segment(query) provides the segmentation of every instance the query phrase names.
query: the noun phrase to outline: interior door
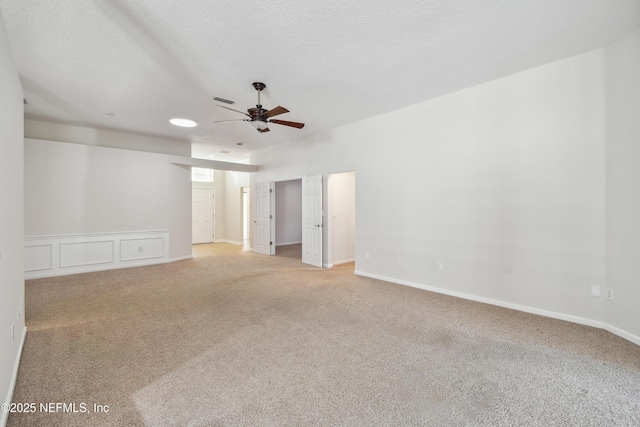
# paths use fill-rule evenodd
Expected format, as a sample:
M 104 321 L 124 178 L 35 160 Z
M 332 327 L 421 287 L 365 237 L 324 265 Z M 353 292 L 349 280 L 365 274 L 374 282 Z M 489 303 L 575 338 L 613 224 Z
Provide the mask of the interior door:
M 275 247 L 273 244 L 271 233 L 273 216 L 272 212 L 273 200 L 274 183 L 265 182 L 267 183 L 259 183 L 255 184 L 253 193 L 254 197 L 255 214 L 254 221 L 254 252 L 262 254 L 271 255 L 275 255 Z
M 214 241 L 214 189 L 192 189 L 192 244 L 206 243 L 210 243 Z
M 323 226 L 322 215 L 322 175 L 303 177 L 302 182 L 302 193 L 303 197 L 302 216 L 302 259 L 303 263 L 309 264 L 318 267 L 322 267 L 322 230 Z

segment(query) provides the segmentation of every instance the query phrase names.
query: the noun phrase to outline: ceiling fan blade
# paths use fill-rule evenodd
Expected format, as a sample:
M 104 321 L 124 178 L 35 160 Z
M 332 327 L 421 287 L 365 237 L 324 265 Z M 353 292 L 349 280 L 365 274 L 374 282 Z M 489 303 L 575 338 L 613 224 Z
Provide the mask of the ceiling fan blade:
M 263 118 L 268 118 L 272 117 L 289 112 L 286 108 L 279 106 L 270 110 L 263 115 Z
M 268 129 L 270 128 L 265 128 L 261 130 L 258 130 L 259 133 L 263 133 L 271 131 Z
M 251 117 L 250 115 L 245 112 L 244 112 L 230 108 L 225 106 L 219 105 L 217 105 L 218 107 L 233 111 L 247 116 Z
M 214 121 L 214 123 L 224 123 L 229 122 L 246 121 L 251 121 L 248 119 L 231 119 L 233 120 L 228 120 Z
M 294 127 L 299 129 L 303 128 L 305 124 L 303 123 L 287 121 L 272 119 L 273 120 L 269 120 L 269 122 L 287 126 Z

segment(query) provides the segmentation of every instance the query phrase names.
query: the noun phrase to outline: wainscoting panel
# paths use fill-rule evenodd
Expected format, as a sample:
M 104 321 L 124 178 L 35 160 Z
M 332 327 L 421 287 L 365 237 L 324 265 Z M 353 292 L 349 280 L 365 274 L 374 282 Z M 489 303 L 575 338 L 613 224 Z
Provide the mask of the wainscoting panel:
M 25 272 L 53 269 L 53 244 L 43 244 L 39 245 L 25 246 Z
M 128 261 L 144 259 L 160 258 L 164 257 L 165 252 L 165 242 L 166 240 L 160 237 L 153 237 L 155 238 L 135 239 L 122 239 L 120 242 L 121 249 L 120 250 L 120 261 Z
M 25 278 L 29 279 L 129 267 L 169 262 L 168 256 L 169 250 L 169 230 L 153 230 L 149 231 L 110 233 L 102 233 L 75 235 L 43 236 L 33 236 L 25 237 Z
M 86 242 L 60 243 L 60 267 L 64 268 L 91 265 L 95 264 L 114 263 L 114 241 L 99 241 L 97 242 Z

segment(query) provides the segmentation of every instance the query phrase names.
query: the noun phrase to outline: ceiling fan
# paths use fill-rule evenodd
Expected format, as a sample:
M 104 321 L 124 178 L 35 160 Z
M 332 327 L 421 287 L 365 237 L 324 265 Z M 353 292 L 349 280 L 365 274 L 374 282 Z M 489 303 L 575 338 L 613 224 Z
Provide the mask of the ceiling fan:
M 244 112 L 220 105 L 216 106 L 223 108 L 242 114 L 249 117 L 248 119 L 241 119 L 217 121 L 214 123 L 219 123 L 239 121 L 248 121 L 253 127 L 257 129 L 259 133 L 269 132 L 268 124 L 273 123 L 296 128 L 301 129 L 304 127 L 304 123 L 294 122 L 275 119 L 271 117 L 290 112 L 286 108 L 279 106 L 269 110 L 262 108 L 260 97 L 261 91 L 267 87 L 264 83 L 254 82 L 253 86 L 258 93 L 258 102 L 255 108 L 249 108 L 246 113 Z

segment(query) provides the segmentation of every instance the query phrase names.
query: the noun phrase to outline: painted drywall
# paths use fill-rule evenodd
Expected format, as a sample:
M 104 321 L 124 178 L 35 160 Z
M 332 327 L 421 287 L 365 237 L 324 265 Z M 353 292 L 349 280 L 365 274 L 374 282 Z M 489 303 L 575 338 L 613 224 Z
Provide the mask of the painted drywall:
M 4 402 L 11 402 L 23 339 L 26 332 L 24 320 L 24 274 L 23 241 L 24 237 L 23 206 L 23 92 L 7 38 L 3 19 L 0 12 L 0 95 L 0 161 L 0 332 L 0 399 Z M 0 425 L 5 425 L 8 414 L 0 410 Z M 10 333 L 13 324 L 13 341 Z
M 345 173 L 333 174 L 328 177 L 328 184 L 329 210 L 331 217 L 331 257 L 330 264 L 334 265 L 353 261 L 355 258 L 355 172 L 347 172 Z
M 614 291 L 613 301 L 606 300 L 607 323 L 615 327 L 640 337 L 640 310 L 638 306 L 640 299 L 640 102 L 640 29 L 606 47 L 607 121 L 606 178 L 607 236 L 606 243 L 607 257 L 606 286 Z
M 191 167 L 171 164 L 167 155 L 98 146 L 25 138 L 25 236 L 38 236 L 153 230 L 169 230 L 170 247 L 169 259 L 180 259 L 191 255 Z
M 306 139 L 255 153 L 250 160 L 260 168 L 252 177 L 252 182 L 279 181 L 307 175 L 355 171 L 357 176 L 356 209 L 356 269 L 361 273 L 434 288 L 448 292 L 561 315 L 572 320 L 597 323 L 604 321 L 603 299 L 590 296 L 591 285 L 604 285 L 605 195 L 605 118 L 604 51 L 596 50 L 326 132 L 309 135 Z M 435 263 L 442 262 L 445 270 L 438 271 Z
M 104 130 L 33 120 L 25 120 L 25 137 L 30 138 L 82 144 L 150 152 L 191 157 L 191 146 L 189 140 L 180 141 L 159 137 L 125 134 L 113 131 Z
M 275 183 L 275 200 L 276 204 L 275 211 L 275 226 L 276 230 L 275 241 L 276 246 L 283 245 L 301 243 L 302 239 L 302 183 L 301 179 L 297 179 Z

